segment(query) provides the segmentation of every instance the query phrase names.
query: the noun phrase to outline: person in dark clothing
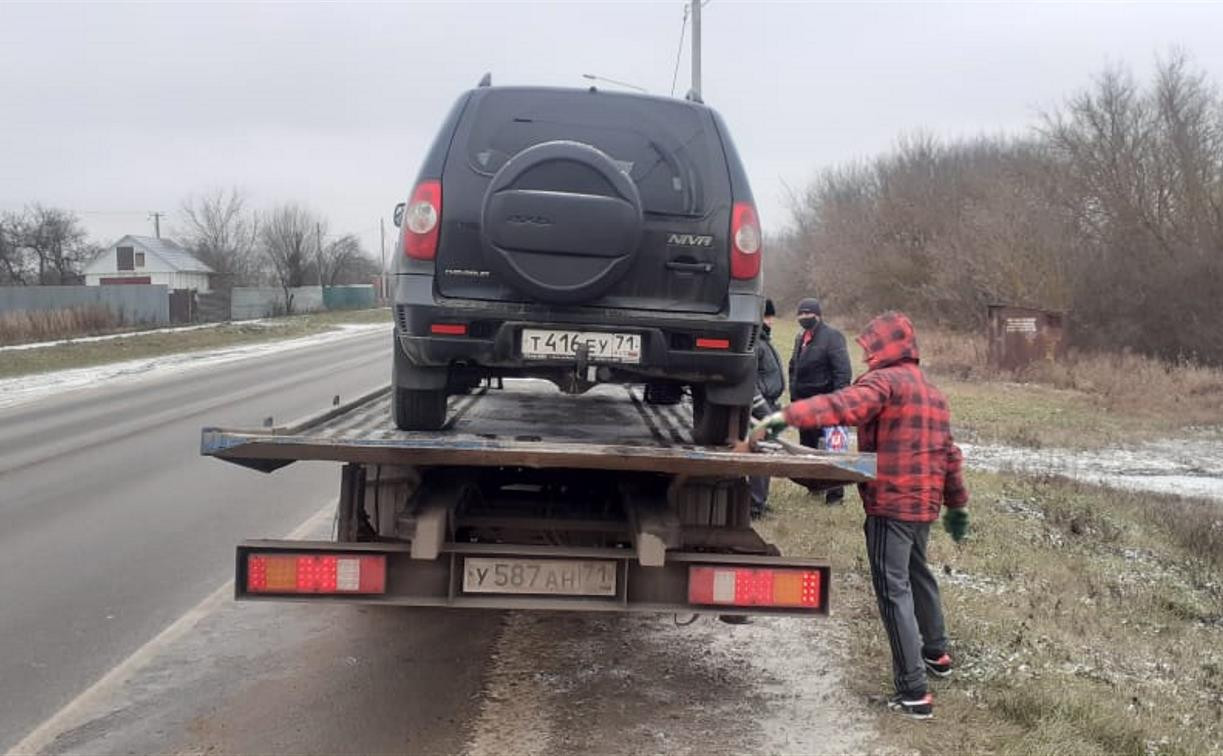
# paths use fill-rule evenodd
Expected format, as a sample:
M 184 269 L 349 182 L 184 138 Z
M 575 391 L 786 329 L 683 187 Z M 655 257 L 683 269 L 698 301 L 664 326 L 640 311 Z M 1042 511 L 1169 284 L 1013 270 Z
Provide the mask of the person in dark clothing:
M 968 529 L 967 494 L 962 473 L 963 457 L 950 432 L 950 411 L 945 397 L 926 377 L 919 366 L 919 354 L 912 324 L 902 313 L 888 313 L 875 318 L 857 340 L 865 352 L 868 369 L 851 387 L 795 403 L 760 422 L 751 435 L 756 441 L 790 426 L 805 428 L 849 423 L 858 426 L 859 449 L 876 454 L 877 467 L 875 480 L 858 485 L 866 516 L 864 528 L 873 587 L 890 646 L 896 695 L 888 701 L 889 708 L 915 719 L 930 719 L 934 701 L 927 688 L 927 674 L 946 678 L 952 670 L 938 584 L 925 559 L 930 527 L 942 512 L 943 525 L 956 543 L 964 539 Z
M 752 416 L 759 421 L 779 409 L 779 401 L 785 390 L 785 378 L 780 361 L 780 356 L 771 341 L 771 329 L 777 313 L 772 299 L 767 299 L 765 305 L 761 332 L 757 341 L 755 350 L 757 361 L 756 391 L 752 406 Z M 766 476 L 755 476 L 750 479 L 752 504 L 751 513 L 753 517 L 759 517 L 765 512 L 770 484 L 770 478 Z
M 790 394 L 792 402 L 834 392 L 849 385 L 853 376 L 844 335 L 822 321 L 822 310 L 818 300 L 812 297 L 801 300 L 797 309 L 797 319 L 801 329 L 797 334 L 789 366 Z M 818 448 L 823 429 L 818 427 L 800 429 L 800 443 L 810 448 Z M 826 504 L 833 505 L 842 503 L 845 489 L 838 487 L 826 490 Z M 823 489 L 808 487 L 813 494 Z

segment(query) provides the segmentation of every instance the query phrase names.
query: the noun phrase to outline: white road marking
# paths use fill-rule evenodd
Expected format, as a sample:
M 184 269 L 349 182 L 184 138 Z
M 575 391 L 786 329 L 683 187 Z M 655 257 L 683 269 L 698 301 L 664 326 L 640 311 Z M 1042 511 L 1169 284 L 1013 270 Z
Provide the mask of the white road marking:
M 38 726 L 7 752 L 7 756 L 25 756 L 42 752 L 61 734 L 79 726 L 91 718 L 89 714 L 98 702 L 111 698 L 164 650 L 191 631 L 199 622 L 225 604 L 233 594 L 234 584 L 232 579 L 227 581 L 94 683 L 48 719 Z M 285 540 L 300 539 L 317 529 L 334 516 L 336 505 L 333 499 L 285 536 Z

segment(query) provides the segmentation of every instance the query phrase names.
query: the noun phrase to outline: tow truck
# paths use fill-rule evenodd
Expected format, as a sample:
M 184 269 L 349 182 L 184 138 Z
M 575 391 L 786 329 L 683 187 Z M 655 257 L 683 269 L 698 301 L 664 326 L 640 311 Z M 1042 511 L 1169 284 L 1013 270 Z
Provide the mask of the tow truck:
M 443 430 L 427 432 L 399 431 L 391 421 L 389 386 L 283 426 L 270 420 L 258 428 L 203 428 L 201 454 L 267 473 L 296 462 L 340 462 L 339 494 L 331 541 L 248 540 L 236 546 L 235 599 L 346 602 L 433 607 L 815 617 L 829 613 L 830 568 L 823 560 L 785 556 L 752 528 L 748 476 L 785 477 L 836 485 L 873 479 L 875 455 L 816 451 L 788 443 L 764 444 L 754 453 L 693 444 L 690 401 L 659 405 L 647 402 L 640 387 L 601 385 L 582 395 L 565 395 L 543 380 L 487 380 L 466 394 L 451 398 Z

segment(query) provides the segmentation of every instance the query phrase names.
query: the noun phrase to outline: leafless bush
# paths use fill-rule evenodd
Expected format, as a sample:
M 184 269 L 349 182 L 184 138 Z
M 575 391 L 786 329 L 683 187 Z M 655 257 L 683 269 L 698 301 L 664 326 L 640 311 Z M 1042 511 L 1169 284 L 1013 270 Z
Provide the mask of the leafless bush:
M 877 312 L 896 307 L 927 321 L 969 330 L 983 326 L 987 304 L 1000 302 L 1071 311 L 1074 343 L 1095 350 L 1130 350 L 1167 359 L 1223 364 L 1223 338 L 1216 303 L 1223 300 L 1223 97 L 1179 55 L 1161 63 L 1156 79 L 1144 89 L 1123 72 L 1107 71 L 1089 89 L 1071 98 L 1064 109 L 1045 116 L 1042 127 L 1023 139 L 985 138 L 944 144 L 926 135 L 903 139 L 892 153 L 869 163 L 850 164 L 824 172 L 794 203 L 795 230 L 774 240 L 768 272 L 770 290 L 784 303 L 810 293 L 821 296 L 838 312 Z
M 116 329 L 122 325 L 122 321 L 106 306 L 83 306 L 69 309 L 42 311 L 18 311 L 0 314 L 0 346 L 93 335 Z

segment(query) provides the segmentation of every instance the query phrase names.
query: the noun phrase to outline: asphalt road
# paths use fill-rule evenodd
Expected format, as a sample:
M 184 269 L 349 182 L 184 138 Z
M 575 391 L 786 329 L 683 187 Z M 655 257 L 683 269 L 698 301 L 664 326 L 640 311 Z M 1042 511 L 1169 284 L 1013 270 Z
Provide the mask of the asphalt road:
M 295 465 L 268 476 L 198 456 L 199 430 L 204 424 L 257 425 L 270 415 L 283 422 L 327 407 L 336 394 L 350 399 L 385 382 L 389 375 L 389 338 L 380 332 L 162 377 L 117 382 L 0 411 L 0 750 L 7 750 L 231 577 L 233 544 L 246 537 L 283 537 L 335 498 L 339 478 L 335 466 L 319 463 Z M 137 746 L 140 750 L 161 750 L 166 744 L 151 740 Z M 408 626 L 402 644 L 420 640 Z

